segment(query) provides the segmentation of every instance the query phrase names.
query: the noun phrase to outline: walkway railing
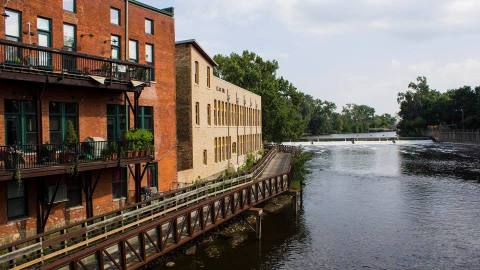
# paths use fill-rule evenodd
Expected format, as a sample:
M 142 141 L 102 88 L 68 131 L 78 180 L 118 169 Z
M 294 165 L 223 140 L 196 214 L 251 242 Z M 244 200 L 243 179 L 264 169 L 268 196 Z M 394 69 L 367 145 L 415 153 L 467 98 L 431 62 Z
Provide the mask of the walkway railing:
M 442 142 L 460 143 L 471 144 L 480 144 L 480 131 L 441 131 L 438 133 L 438 137 L 437 139 Z
M 85 54 L 31 45 L 5 40 L 0 40 L 0 69 L 7 69 L 22 72 L 45 74 L 49 74 L 61 76 L 67 75 L 78 76 L 98 76 L 103 77 L 113 82 L 119 82 L 128 83 L 133 80 L 147 83 L 152 80 L 153 70 L 151 66 L 99 57 Z
M 72 252 L 103 241 L 107 238 L 135 229 L 142 225 L 155 219 L 191 206 L 203 201 L 229 192 L 241 186 L 253 183 L 255 179 L 265 168 L 278 151 L 279 147 L 271 147 L 261 160 L 249 172 L 234 178 L 223 180 L 216 180 L 203 183 L 165 193 L 159 194 L 147 201 L 127 207 L 123 209 L 98 216 L 35 236 L 24 240 L 18 241 L 0 248 L 0 266 L 15 267 L 22 269 L 34 266 L 49 260 L 61 258 Z
M 6 170 L 29 169 L 63 165 L 75 163 L 79 164 L 98 161 L 117 161 L 121 159 L 138 158 L 144 158 L 153 157 L 154 151 L 153 145 L 145 145 L 139 146 L 129 142 L 119 142 L 93 141 L 91 142 L 84 142 L 72 144 L 52 144 L 30 145 L 22 145 L 0 146 L 0 170 Z

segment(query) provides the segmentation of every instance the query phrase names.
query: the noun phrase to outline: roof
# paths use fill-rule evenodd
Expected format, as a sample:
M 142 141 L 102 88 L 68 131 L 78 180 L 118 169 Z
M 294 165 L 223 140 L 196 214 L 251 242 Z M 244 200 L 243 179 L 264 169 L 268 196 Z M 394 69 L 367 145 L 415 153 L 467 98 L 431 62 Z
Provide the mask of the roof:
M 174 9 L 173 7 L 162 9 L 161 9 L 148 5 L 137 0 L 129 0 L 129 3 L 134 4 L 136 5 L 150 10 L 156 12 L 172 17 L 174 16 Z
M 183 45 L 191 45 L 195 47 L 206 59 L 209 62 L 214 66 L 218 66 L 218 65 L 209 55 L 199 44 L 195 39 L 190 39 L 188 40 L 178 41 L 176 42 L 176 46 Z

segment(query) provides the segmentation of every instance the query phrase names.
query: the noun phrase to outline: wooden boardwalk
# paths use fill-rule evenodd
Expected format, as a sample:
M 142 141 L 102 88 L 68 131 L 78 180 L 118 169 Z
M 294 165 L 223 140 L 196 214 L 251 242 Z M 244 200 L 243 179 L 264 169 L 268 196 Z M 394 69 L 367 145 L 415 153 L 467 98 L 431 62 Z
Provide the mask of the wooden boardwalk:
M 260 179 L 265 178 L 267 178 L 287 172 L 290 170 L 292 155 L 291 153 L 282 152 L 278 152 L 275 156 L 266 167 L 260 175 L 259 177 Z
M 274 146 L 252 170 L 249 174 L 226 180 L 210 182 L 174 191 L 154 199 L 139 204 L 54 231 L 5 246 L 0 249 L 0 269 L 25 269 L 38 268 L 47 270 L 54 269 L 119 269 L 123 270 L 141 268 L 161 256 L 173 250 L 251 208 L 288 190 L 292 155 L 296 151 L 293 147 Z

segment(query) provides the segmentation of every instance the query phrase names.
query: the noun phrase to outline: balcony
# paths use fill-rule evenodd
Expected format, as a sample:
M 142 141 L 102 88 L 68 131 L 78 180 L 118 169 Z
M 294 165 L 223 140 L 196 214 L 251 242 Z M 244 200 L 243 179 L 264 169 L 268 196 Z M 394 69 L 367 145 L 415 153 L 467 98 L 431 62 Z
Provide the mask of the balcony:
M 90 55 L 43 47 L 36 46 L 5 40 L 0 40 L 0 78 L 4 79 L 24 81 L 32 81 L 42 83 L 60 84 L 83 87 L 101 88 L 124 91 L 134 91 L 136 87 L 148 84 L 153 79 L 154 70 L 151 66 L 123 61 L 119 61 Z
M 21 145 L 4 146 L 0 146 L 0 180 L 11 180 L 19 171 L 22 177 L 30 177 L 60 174 L 72 174 L 76 172 L 127 165 L 137 163 L 152 161 L 154 160 L 154 145 L 140 145 L 129 142 L 118 142 L 92 141 L 68 145 L 64 144 Z

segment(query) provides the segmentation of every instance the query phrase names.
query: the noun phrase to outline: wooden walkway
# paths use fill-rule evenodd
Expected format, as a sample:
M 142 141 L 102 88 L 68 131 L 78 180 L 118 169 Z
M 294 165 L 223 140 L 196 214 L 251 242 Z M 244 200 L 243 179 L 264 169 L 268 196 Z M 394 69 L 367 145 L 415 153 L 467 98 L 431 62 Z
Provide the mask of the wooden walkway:
M 260 175 L 259 178 L 268 178 L 282 173 L 287 172 L 290 170 L 292 155 L 291 153 L 280 152 L 275 155 L 275 156 L 266 167 Z
M 288 190 L 290 178 L 290 166 L 292 154 L 297 150 L 291 147 L 277 146 L 270 149 L 261 161 L 248 174 L 227 180 L 209 182 L 178 190 L 139 204 L 54 231 L 5 246 L 0 248 L 0 269 L 29 269 L 34 268 L 49 269 L 119 269 L 123 270 L 141 268 L 161 256 L 175 249 L 247 210 Z

